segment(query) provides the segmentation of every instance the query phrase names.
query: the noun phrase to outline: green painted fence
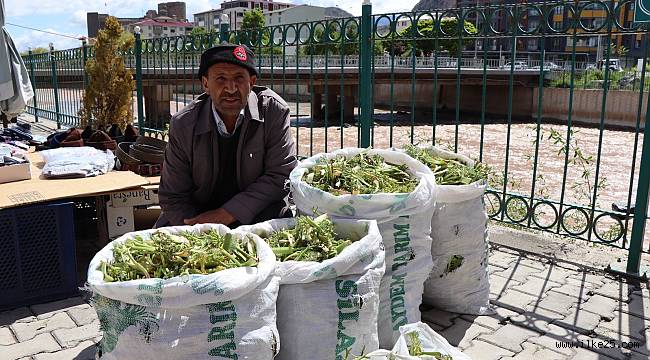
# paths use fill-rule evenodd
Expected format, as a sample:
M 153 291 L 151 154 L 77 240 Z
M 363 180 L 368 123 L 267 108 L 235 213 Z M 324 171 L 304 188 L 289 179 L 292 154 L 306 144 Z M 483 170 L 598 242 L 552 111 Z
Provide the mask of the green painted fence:
M 529 1 L 524 4 L 506 4 L 416 13 L 373 14 L 371 5 L 362 5 L 362 16 L 208 34 L 201 36 L 136 40 L 136 47 L 124 56 L 138 83 L 133 95 L 134 122 L 139 124 L 141 131 L 163 135 L 171 116 L 201 93 L 201 85 L 196 76 L 201 52 L 225 39 L 249 45 L 255 52 L 259 71 L 258 83 L 271 87 L 286 99 L 292 109 L 292 129 L 299 155 L 306 156 L 347 146 L 399 147 L 407 143 L 431 144 L 463 153 L 488 164 L 493 173 L 485 200 L 491 219 L 629 250 L 626 272 L 640 274 L 641 254 L 650 252 L 650 236 L 646 236 L 647 198 L 650 181 L 650 139 L 643 136 L 648 113 L 648 83 L 646 73 L 648 29 L 633 22 L 633 1 Z M 83 70 L 84 62 L 93 58 L 92 47 L 84 45 L 80 48 L 25 56 L 37 95 L 28 111 L 36 117 L 55 120 L 61 126 L 74 126 L 80 122 L 77 115 L 87 78 Z

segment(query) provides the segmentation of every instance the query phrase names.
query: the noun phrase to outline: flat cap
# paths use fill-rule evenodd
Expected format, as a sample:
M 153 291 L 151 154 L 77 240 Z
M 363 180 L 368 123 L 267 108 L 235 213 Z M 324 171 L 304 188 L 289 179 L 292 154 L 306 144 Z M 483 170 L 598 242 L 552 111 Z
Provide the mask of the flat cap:
M 199 78 L 207 74 L 209 67 L 217 63 L 221 63 L 223 62 L 241 66 L 247 69 L 251 75 L 257 75 L 257 70 L 254 61 L 254 54 L 249 48 L 244 45 L 233 44 L 224 42 L 208 49 L 203 52 L 201 56 L 199 71 Z

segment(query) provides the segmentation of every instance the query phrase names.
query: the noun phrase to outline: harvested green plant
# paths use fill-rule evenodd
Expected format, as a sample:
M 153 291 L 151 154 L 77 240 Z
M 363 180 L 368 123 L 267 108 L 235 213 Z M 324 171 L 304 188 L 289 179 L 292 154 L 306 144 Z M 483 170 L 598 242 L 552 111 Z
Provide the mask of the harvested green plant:
M 267 236 L 264 240 L 270 245 L 278 260 L 283 261 L 293 260 L 300 261 L 315 261 L 320 262 L 334 257 L 341 253 L 345 247 L 349 246 L 353 241 L 349 239 L 342 239 L 335 233 L 333 223 L 325 213 L 315 218 L 305 216 L 298 216 L 296 219 L 296 224 L 294 228 L 277 231 Z
M 418 179 L 409 174 L 407 164 L 394 164 L 387 162 L 379 155 L 372 155 L 362 152 L 348 159 L 343 156 L 337 156 L 331 159 L 321 158 L 308 172 L 303 175 L 303 180 L 310 185 L 319 189 L 336 195 L 353 194 L 400 193 L 408 193 L 413 191 L 419 183 Z
M 416 331 L 414 331 L 406 334 L 408 339 L 407 344 L 409 352 L 409 355 L 414 356 L 420 356 L 425 355 L 434 357 L 437 360 L 453 360 L 453 358 L 449 355 L 434 351 L 425 351 L 422 349 L 422 345 L 420 340 Z
M 479 162 L 475 162 L 474 166 L 469 166 L 455 159 L 447 159 L 433 155 L 423 148 L 420 148 L 413 145 L 407 145 L 403 148 L 407 154 L 426 165 L 433 171 L 438 185 L 467 185 L 480 180 L 486 180 L 489 173 L 489 168 L 485 165 Z
M 464 259 L 464 257 L 460 255 L 452 255 L 449 261 L 448 262 L 444 273 L 447 274 L 452 272 L 456 270 L 462 266 Z
M 113 256 L 114 260 L 110 262 L 102 261 L 98 270 L 102 271 L 105 282 L 125 281 L 150 278 L 168 279 L 177 276 L 195 274 L 208 274 L 231 268 L 250 266 L 256 266 L 258 261 L 254 242 L 248 238 L 240 240 L 235 238 L 230 234 L 222 235 L 212 230 L 201 234 L 194 234 L 186 232 L 175 235 L 160 231 L 153 233 L 148 240 L 138 236 L 115 245 L 113 249 Z

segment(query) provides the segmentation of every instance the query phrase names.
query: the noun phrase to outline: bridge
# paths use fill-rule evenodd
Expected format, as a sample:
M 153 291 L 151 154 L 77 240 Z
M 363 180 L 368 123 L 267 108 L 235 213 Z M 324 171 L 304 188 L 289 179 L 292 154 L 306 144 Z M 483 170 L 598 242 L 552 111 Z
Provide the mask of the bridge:
M 471 110 L 481 102 L 484 83 L 486 87 L 487 112 L 498 114 L 508 110 L 502 103 L 508 96 L 508 86 L 511 76 L 515 88 L 513 102 L 513 115 L 529 115 L 532 92 L 539 84 L 540 73 L 539 62 L 530 61 L 524 67 L 518 62 L 514 68 L 498 59 L 489 59 L 483 64 L 483 59 L 467 58 L 459 58 L 439 57 L 425 57 L 407 58 L 384 56 L 376 56 L 374 60 L 373 79 L 375 107 L 411 108 L 412 102 L 416 109 L 432 110 L 435 96 L 439 107 L 456 108 L 456 91 L 459 83 L 462 97 L 461 111 Z M 354 106 L 358 103 L 359 87 L 359 56 L 281 56 L 263 56 L 257 59 L 259 72 L 258 83 L 271 87 L 284 95 L 287 100 L 300 99 L 311 102 L 312 116 L 315 121 L 322 120 L 325 105 L 329 115 L 338 119 L 342 110 L 345 122 L 354 122 Z M 201 84 L 196 75 L 198 71 L 199 55 L 164 55 L 147 54 L 142 56 L 142 86 L 147 122 L 163 123 L 171 117 L 170 103 L 175 100 L 178 93 L 201 92 Z M 81 61 L 71 64 L 59 61 L 56 67 L 58 88 L 83 88 L 84 78 Z M 47 62 L 36 63 L 33 74 L 38 85 L 49 84 L 53 81 L 52 69 Z M 135 61 L 133 56 L 126 56 L 125 63 L 135 72 Z M 544 70 L 544 76 L 548 78 L 550 71 Z

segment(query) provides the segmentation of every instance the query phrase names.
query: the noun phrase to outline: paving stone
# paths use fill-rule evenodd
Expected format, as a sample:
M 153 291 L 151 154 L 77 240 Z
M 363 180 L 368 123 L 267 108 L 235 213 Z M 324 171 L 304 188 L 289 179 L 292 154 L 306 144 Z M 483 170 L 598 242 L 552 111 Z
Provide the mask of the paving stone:
M 582 334 L 590 334 L 599 324 L 602 320 L 601 316 L 597 314 L 584 310 L 582 308 L 574 306 L 569 310 L 568 314 L 561 319 L 554 321 L 553 324 L 566 328 L 567 328 Z
M 15 334 L 18 341 L 23 342 L 33 338 L 37 335 L 42 333 L 51 332 L 58 329 L 69 328 L 73 328 L 77 326 L 65 312 L 54 314 L 52 317 L 27 323 L 18 323 L 11 325 L 11 328 Z
M 549 330 L 541 336 L 528 339 L 528 342 L 534 343 L 557 352 L 570 356 L 575 352 L 572 345 L 562 346 L 563 343 L 575 344 L 581 337 L 586 338 L 585 336 L 571 330 L 552 324 L 548 326 Z
M 17 343 L 7 346 L 0 346 L 0 354 L 2 354 L 2 359 L 16 359 L 29 356 L 43 352 L 53 352 L 62 349 L 52 336 L 50 333 L 45 333 L 39 335 L 32 339 L 25 342 Z
M 547 292 L 545 297 L 541 299 L 541 301 L 536 304 L 528 306 L 527 311 L 534 311 L 538 308 L 542 308 L 553 311 L 559 313 L 565 313 L 573 306 L 578 303 L 579 299 L 575 296 L 571 296 L 553 291 L 552 290 Z
M 88 305 L 79 297 L 75 297 L 57 301 L 43 304 L 35 305 L 31 306 L 31 309 L 37 317 L 40 320 L 51 317 L 55 314 L 68 310 L 68 308 L 77 307 L 83 307 Z
M 34 356 L 34 360 L 67 360 L 71 359 L 78 360 L 95 360 L 96 347 L 95 343 L 91 341 L 85 341 L 80 343 L 75 347 L 52 353 L 41 353 Z
M 591 290 L 593 290 L 598 286 L 594 284 L 589 282 L 584 282 L 574 279 L 570 278 L 566 278 L 564 283 L 559 287 L 553 289 L 553 291 L 573 296 L 579 296 L 579 295 L 583 296 Z
M 0 345 L 11 345 L 17 342 L 9 327 L 0 327 Z
M 505 269 L 510 267 L 520 256 L 510 254 L 500 251 L 493 251 L 490 255 L 488 259 L 488 264 L 500 267 Z
M 606 334 L 611 333 L 624 335 L 635 339 L 644 340 L 645 335 L 644 334 L 645 330 L 648 326 L 645 320 L 632 315 L 615 311 L 614 314 L 614 319 L 611 321 L 602 321 L 596 331 L 598 334 Z M 602 331 L 603 328 L 606 331 Z
M 462 315 L 461 318 L 470 322 L 486 327 L 490 329 L 495 330 L 503 326 L 508 322 L 510 317 L 518 315 L 519 314 L 515 312 L 501 307 L 494 307 L 495 314 L 478 316 L 468 315 Z
M 629 301 L 629 294 L 631 293 L 632 289 L 628 287 L 628 285 L 624 283 L 616 281 L 609 281 L 604 284 L 593 291 L 594 294 L 598 294 L 603 296 L 624 302 Z
M 95 309 L 88 305 L 89 306 L 83 307 L 78 307 L 70 309 L 67 312 L 70 317 L 74 320 L 77 325 L 82 326 L 90 323 L 98 319 L 97 313 L 96 313 Z
M 60 344 L 65 347 L 69 347 L 74 346 L 79 342 L 97 337 L 100 331 L 99 328 L 99 320 L 90 324 L 70 329 L 62 329 L 56 330 L 52 333 Z
M 17 308 L 9 311 L 0 312 L 0 326 L 9 325 L 16 322 L 26 322 L 33 321 L 35 318 L 33 313 L 26 307 Z
M 495 295 L 490 299 L 498 299 L 499 297 L 504 295 L 507 288 L 521 284 L 520 282 L 512 279 L 508 279 L 500 276 L 490 276 L 489 280 L 490 284 L 490 293 Z
M 611 359 L 608 357 L 603 357 L 600 353 L 596 352 L 591 349 L 586 349 L 580 348 L 575 350 L 576 351 L 575 355 L 570 359 L 575 360 L 606 360 Z M 648 359 L 643 359 L 646 360 Z
M 460 318 L 454 320 L 454 324 L 440 333 L 451 344 L 458 347 L 462 350 L 467 348 L 472 345 L 472 341 L 481 334 L 487 334 L 493 331 L 492 330 L 474 323 L 473 323 Z
M 565 283 L 566 279 L 572 274 L 575 274 L 575 272 L 569 271 L 560 267 L 556 266 L 552 266 L 547 270 L 543 272 L 532 273 L 531 276 L 543 279 L 548 279 L 548 280 L 560 283 Z
M 463 352 L 468 356 L 473 359 L 480 360 L 497 360 L 504 356 L 513 356 L 514 353 L 505 349 L 488 343 L 483 341 L 474 341 L 472 345 Z
M 600 286 L 605 282 L 606 278 L 604 273 L 581 272 L 571 272 L 569 277 L 574 279 L 595 284 L 595 285 Z
M 544 332 L 548 331 L 549 324 L 564 317 L 564 315 L 551 311 L 539 308 L 534 312 L 525 312 L 516 316 L 510 318 L 510 322 L 518 326 L 530 329 L 536 331 L 540 332 Z
M 523 342 L 522 347 L 525 349 L 512 357 L 502 357 L 501 360 L 563 360 L 567 359 L 567 356 L 543 347 L 539 345 L 527 342 Z
M 514 286 L 511 285 L 510 288 L 519 291 L 535 296 L 539 297 L 543 294 L 550 289 L 555 288 L 561 286 L 561 284 L 557 282 L 547 280 L 531 276 L 524 282 L 520 285 Z
M 509 289 L 502 297 L 495 301 L 496 304 L 502 304 L 508 307 L 511 307 L 513 311 L 522 312 L 526 311 L 526 307 L 530 304 L 536 304 L 540 299 L 539 297 L 528 294 L 514 290 Z
M 619 307 L 619 301 L 599 295 L 593 295 L 584 303 L 580 304 L 580 308 L 583 310 L 598 314 L 605 320 L 614 319 L 614 311 Z
M 446 328 L 453 325 L 453 321 L 452 320 L 459 317 L 459 314 L 447 312 L 442 310 L 434 309 L 430 309 L 422 312 L 421 315 L 422 319 L 426 322 L 434 323 L 442 327 L 442 328 Z
M 631 314 L 635 316 L 650 320 L 650 296 L 646 295 L 642 295 L 639 293 L 633 293 L 630 297 L 630 302 L 627 304 L 622 304 L 621 311 L 627 313 Z
M 540 258 L 521 258 L 518 262 L 520 266 L 521 265 L 530 267 L 535 268 L 541 271 L 546 272 L 550 269 L 550 265 L 546 259 Z
M 516 280 L 520 282 L 525 282 L 528 277 L 529 276 L 535 273 L 539 273 L 541 271 L 538 269 L 523 265 L 514 265 L 504 270 L 493 273 L 493 275 L 505 277 L 507 279 L 512 279 Z
M 484 335 L 480 335 L 478 339 L 494 344 L 498 344 L 498 346 L 506 349 L 515 353 L 519 352 L 523 350 L 521 346 L 522 343 L 529 338 L 534 337 L 539 335 L 539 333 L 511 324 L 509 324 L 502 327 L 490 334 Z

